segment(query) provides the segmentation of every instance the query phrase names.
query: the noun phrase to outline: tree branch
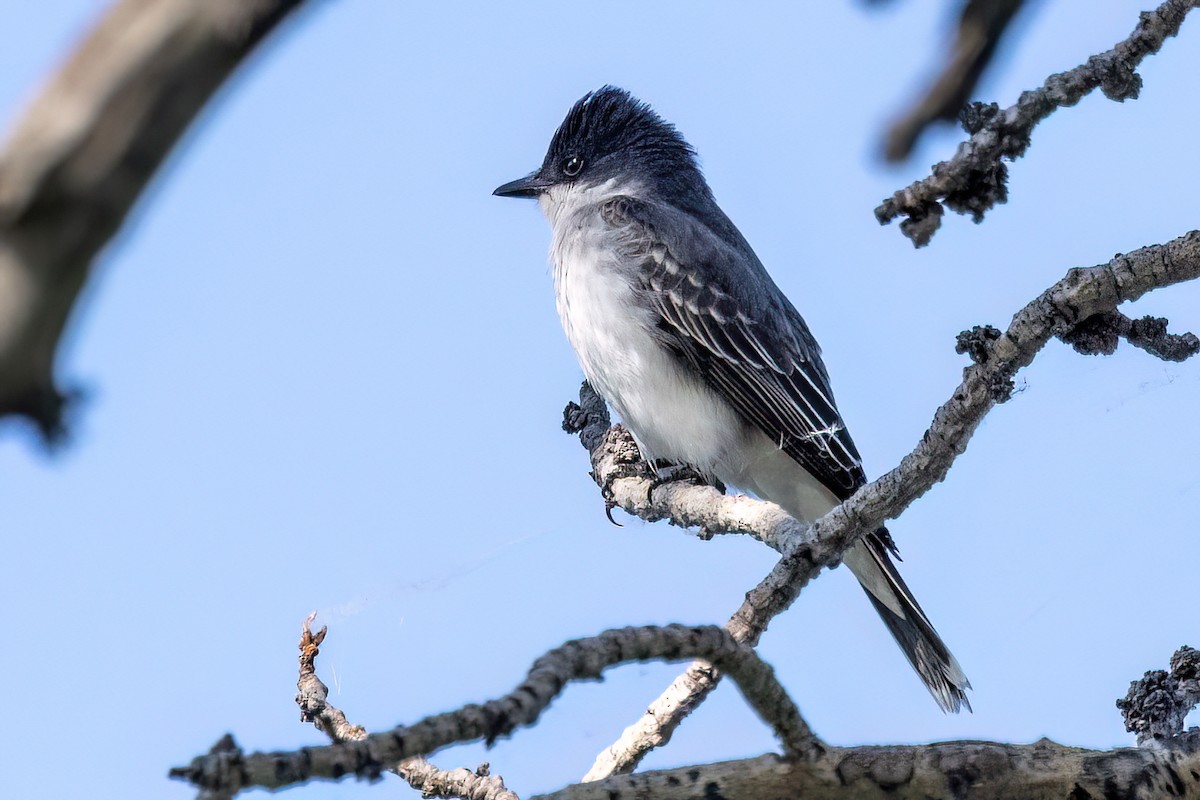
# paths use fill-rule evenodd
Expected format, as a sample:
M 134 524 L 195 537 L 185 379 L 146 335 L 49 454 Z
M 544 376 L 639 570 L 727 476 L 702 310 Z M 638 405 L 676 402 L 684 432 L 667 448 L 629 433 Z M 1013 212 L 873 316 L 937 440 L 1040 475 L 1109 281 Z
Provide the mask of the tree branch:
M 780 523 L 761 538 L 777 543 L 784 557 L 745 600 L 725 627 L 736 639 L 754 646 L 774 616 L 788 608 L 806 584 L 823 569 L 837 563 L 845 549 L 863 534 L 896 517 L 946 475 L 954 460 L 964 451 L 978 424 L 995 405 L 1010 399 L 1014 377 L 1055 336 L 1065 336 L 1091 317 L 1113 312 L 1118 304 L 1135 300 L 1151 290 L 1200 277 L 1200 232 L 1194 231 L 1168 243 L 1146 247 L 1090 269 L 1075 269 L 1016 314 L 1006 333 L 984 326 L 960 335 L 957 350 L 970 353 L 975 364 L 965 369 L 963 380 L 950 399 L 940 407 L 918 446 L 894 469 L 868 485 L 810 527 Z M 590 450 L 594 478 L 601 487 L 610 486 L 611 500 L 625 511 L 651 521 L 666 518 L 681 526 L 698 519 L 719 521 L 727 517 L 730 500 L 713 490 L 681 485 L 676 495 L 663 486 L 647 499 L 648 478 L 627 476 L 628 446 L 619 435 L 598 436 L 594 394 L 581 393 L 580 410 L 592 408 L 587 425 L 581 427 L 581 440 Z M 675 729 L 715 687 L 721 675 L 709 665 L 697 662 L 678 678 L 618 740 L 599 755 L 585 781 L 632 771 L 650 750 L 667 743 Z M 748 517 L 755 515 L 755 502 L 766 520 L 774 520 L 774 505 L 743 498 L 737 507 Z M 675 497 L 680 498 L 680 509 L 671 507 Z
M 954 120 L 970 96 L 1013 18 L 1023 5 L 1025 0 L 965 0 L 951 51 L 942 71 L 921 99 L 900 119 L 891 126 L 885 139 L 884 154 L 887 161 L 898 162 L 908 157 L 917 139 L 933 122 L 940 120 Z
M 1171 657 L 1169 673 L 1162 670 L 1147 671 L 1142 679 L 1132 682 L 1125 698 L 1118 700 L 1116 704 L 1123 714 L 1128 732 L 1136 733 L 1140 745 L 1167 743 L 1182 733 L 1185 719 L 1192 709 L 1200 705 L 1200 651 L 1184 645 Z
M 789 606 L 805 584 L 823 568 L 833 565 L 855 538 L 893 518 L 943 478 L 988 410 L 1011 396 L 1011 380 L 1053 337 L 1065 334 L 1089 317 L 1110 311 L 1153 290 L 1200 277 L 1200 230 L 1174 240 L 1135 251 L 1090 269 L 1075 269 L 1016 314 L 1005 334 L 981 336 L 961 385 L 939 410 L 921 442 L 895 469 L 868 485 L 802 533 L 784 541 L 784 556 L 769 576 L 753 590 L 729 624 L 729 632 L 714 628 L 627 629 L 568 644 L 537 660 L 523 684 L 509 695 L 481 706 L 471 706 L 356 741 L 295 752 L 242 755 L 230 737 L 221 740 L 210 753 L 170 773 L 201 788 L 203 797 L 224 797 L 251 786 L 276 788 L 315 778 L 377 778 L 388 765 L 458 742 L 482 738 L 491 741 L 533 721 L 570 678 L 596 677 L 605 666 L 633 659 L 698 657 L 734 674 L 752 706 L 774 726 L 788 750 L 823 763 L 826 748 L 813 736 L 769 670 L 744 642 L 763 630 L 772 617 Z M 584 442 L 595 442 L 598 424 L 586 419 L 581 431 Z M 629 499 L 635 513 L 649 513 L 651 499 Z M 608 477 L 596 470 L 597 482 L 605 486 Z M 977 769 L 975 762 L 964 762 L 963 770 Z
M 1102 752 L 1068 747 L 1043 739 L 1028 746 L 968 741 L 909 746 L 830 748 L 823 757 L 811 762 L 790 762 L 772 754 L 750 759 L 612 777 L 601 781 L 572 785 L 537 800 L 662 800 L 798 798 L 809 800 L 924 800 L 931 798 L 969 798 L 973 800 L 1096 800 L 1112 798 L 1177 800 L 1200 792 L 1200 729 L 1174 739 L 1169 748 L 1125 748 Z
M 642 458 L 635 441 L 623 425 L 610 426 L 610 418 L 604 400 L 585 382 L 579 390 L 580 403 L 569 403 L 564 412 L 563 429 L 570 433 L 577 433 L 591 456 L 593 477 L 601 488 L 608 508 L 619 508 L 629 514 L 651 522 L 662 520 L 681 527 L 699 529 L 703 538 L 721 534 L 740 534 L 749 535 L 780 552 L 785 552 L 804 536 L 809 526 L 796 520 L 776 505 L 740 495 L 727 495 L 712 486 L 687 479 L 662 482 L 656 479 L 654 471 Z
M 598 678 L 603 669 L 623 662 L 702 657 L 729 673 L 757 714 L 775 730 L 788 757 L 816 759 L 826 748 L 807 727 L 794 703 L 775 677 L 772 669 L 749 647 L 738 642 L 724 629 L 712 626 L 688 627 L 673 625 L 607 631 L 595 637 L 572 641 L 542 656 L 534 664 L 523 683 L 510 694 L 493 701 L 430 717 L 417 723 L 323 747 L 305 748 L 296 752 L 258 753 L 243 757 L 230 738 L 223 739 L 211 753 L 195 758 L 190 766 L 171 769 L 171 777 L 187 780 L 212 796 L 227 797 L 249 787 L 279 788 L 316 779 L 338 779 L 347 775 L 374 780 L 392 765 L 455 743 L 483 739 L 489 743 L 523 725 L 532 724 L 569 681 Z
M 1124 338 L 1132 345 L 1166 361 L 1178 362 L 1186 360 L 1200 352 L 1200 339 L 1194 333 L 1172 334 L 1167 331 L 1167 320 L 1149 316 L 1134 321 L 1118 311 L 1094 315 L 1060 337 L 1078 352 L 1085 355 L 1108 355 L 1115 352 L 1119 339 Z
M 62 434 L 65 394 L 56 386 L 54 365 L 59 339 L 96 255 L 123 223 L 124 218 L 187 126 L 227 77 L 302 0 L 207 0 L 198 3 L 173 0 L 124 0 L 109 10 L 18 122 L 0 153 L 0 416 L 22 415 L 36 424 L 48 442 Z
M 364 727 L 349 723 L 343 712 L 328 703 L 328 689 L 315 673 L 315 659 L 327 633 L 327 627 L 323 626 L 316 634 L 311 631 L 311 624 L 316 616 L 315 612 L 304 619 L 299 647 L 301 652 L 296 701 L 301 709 L 301 721 L 313 723 L 318 730 L 325 732 L 334 743 L 363 740 L 368 735 Z M 519 800 L 516 794 L 507 789 L 501 776 L 491 776 L 489 765 L 485 763 L 474 771 L 462 768 L 447 771 L 439 769 L 420 755 L 402 761 L 389 769 L 422 793 L 422 797 L 457 798 L 464 800 Z
M 988 209 L 1007 200 L 1007 169 L 1001 159 L 1016 160 L 1027 150 L 1034 127 L 1059 108 L 1073 105 L 1098 87 L 1108 98 L 1118 101 L 1137 98 L 1142 82 L 1134 70 L 1146 56 L 1157 52 L 1167 38 L 1176 35 L 1188 11 L 1200 4 L 1200 0 L 1166 0 L 1153 12 L 1143 12 L 1133 34 L 1107 52 L 1089 58 L 1087 62 L 1070 71 L 1050 76 L 1039 89 L 1023 92 L 1016 104 L 1000 112 L 995 104 L 973 104 L 964 109 L 961 119 L 971 138 L 960 145 L 952 160 L 936 164 L 931 175 L 896 192 L 874 211 L 882 225 L 902 216 L 908 216 L 899 226 L 917 247 L 926 246 L 940 225 L 944 206 L 980 221 Z

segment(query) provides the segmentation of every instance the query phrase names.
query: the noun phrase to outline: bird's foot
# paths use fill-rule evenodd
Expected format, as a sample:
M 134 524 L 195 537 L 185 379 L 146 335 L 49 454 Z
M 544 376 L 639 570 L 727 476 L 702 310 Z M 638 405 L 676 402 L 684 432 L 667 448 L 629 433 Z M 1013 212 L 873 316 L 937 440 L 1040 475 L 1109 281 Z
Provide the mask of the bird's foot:
M 680 464 L 656 458 L 650 465 L 655 474 L 646 492 L 646 503 L 651 503 L 654 490 L 665 484 L 675 482 L 686 482 L 698 486 L 711 486 L 723 494 L 727 491 L 724 484 L 713 476 L 687 464 Z

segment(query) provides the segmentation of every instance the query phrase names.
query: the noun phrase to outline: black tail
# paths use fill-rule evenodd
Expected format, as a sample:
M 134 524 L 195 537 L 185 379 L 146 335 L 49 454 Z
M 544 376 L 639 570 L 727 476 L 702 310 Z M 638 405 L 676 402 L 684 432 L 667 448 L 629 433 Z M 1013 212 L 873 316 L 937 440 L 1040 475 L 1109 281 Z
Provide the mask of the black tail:
M 971 707 L 965 693 L 970 684 L 959 664 L 935 630 L 897 570 L 890 556 L 886 531 L 882 529 L 848 550 L 843 560 L 857 577 L 877 611 L 909 661 L 939 705 L 945 712 L 958 712 L 964 707 L 970 712 Z

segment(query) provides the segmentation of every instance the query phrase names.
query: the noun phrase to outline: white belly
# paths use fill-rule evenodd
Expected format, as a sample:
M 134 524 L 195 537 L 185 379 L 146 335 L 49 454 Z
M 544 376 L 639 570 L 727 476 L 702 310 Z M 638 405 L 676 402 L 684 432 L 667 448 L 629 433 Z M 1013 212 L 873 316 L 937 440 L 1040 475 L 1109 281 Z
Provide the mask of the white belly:
M 543 197 L 543 208 L 553 223 L 554 237 L 551 251 L 557 307 L 561 322 L 589 383 L 614 409 L 637 440 L 646 459 L 660 458 L 696 467 L 738 487 L 775 502 L 800 519 L 813 521 L 838 504 L 836 498 L 769 438 L 745 420 L 653 337 L 658 314 L 642 299 L 638 298 L 631 283 L 636 265 L 620 265 L 619 243 L 591 205 L 568 195 Z
M 556 241 L 553 256 L 557 308 L 565 331 L 590 384 L 613 407 L 641 445 L 644 456 L 686 463 L 713 473 L 744 435 L 744 424 L 728 405 L 694 376 L 687 373 L 651 335 L 657 317 L 653 310 L 638 303 L 633 289 L 623 277 L 612 250 L 593 246 L 593 237 L 577 229 L 569 242 Z

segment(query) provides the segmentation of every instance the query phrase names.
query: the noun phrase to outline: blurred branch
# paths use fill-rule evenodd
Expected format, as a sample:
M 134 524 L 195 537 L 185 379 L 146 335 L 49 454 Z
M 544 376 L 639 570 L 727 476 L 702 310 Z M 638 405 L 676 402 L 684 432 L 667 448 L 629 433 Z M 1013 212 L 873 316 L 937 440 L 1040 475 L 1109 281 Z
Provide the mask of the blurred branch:
M 977 223 L 992 206 L 1007 201 L 1007 169 L 1002 159 L 1016 160 L 1027 150 L 1034 127 L 1060 107 L 1073 105 L 1098 87 L 1111 100 L 1122 101 L 1138 97 L 1142 80 L 1134 71 L 1145 57 L 1157 52 L 1167 38 L 1176 35 L 1186 15 L 1200 0 L 1166 0 L 1153 12 L 1143 12 L 1133 34 L 1107 52 L 1089 58 L 1087 62 L 1070 71 L 1050 76 L 1040 89 L 1023 92 L 1016 104 L 1002 111 L 995 105 L 969 104 L 960 116 L 971 138 L 961 144 L 951 160 L 936 164 L 931 175 L 898 191 L 874 210 L 881 225 L 905 215 L 900 227 L 917 247 L 926 246 L 940 225 L 945 206 L 958 213 L 971 214 Z
M 1124 716 L 1127 731 L 1137 734 L 1139 745 L 1155 744 L 1162 745 L 1183 734 L 1185 717 L 1200 704 L 1200 651 L 1184 645 L 1170 658 L 1170 672 L 1161 670 L 1147 671 L 1142 678 L 1131 683 L 1127 696 L 1115 703 Z
M 900 119 L 891 126 L 886 137 L 884 151 L 886 160 L 897 162 L 908 157 L 917 139 L 929 125 L 938 120 L 954 120 L 971 95 L 980 77 L 990 62 L 999 43 L 1013 18 L 1023 5 L 1025 0 L 965 0 L 951 51 L 942 71 L 920 100 Z
M 808 800 L 927 800 L 931 798 L 969 798 L 973 800 L 1098 800 L 1102 798 L 1175 799 L 1194 796 L 1200 789 L 1200 730 L 1177 737 L 1164 749 L 1121 748 L 1102 752 L 1068 747 L 1044 739 L 1027 745 L 966 741 L 929 744 L 832 748 L 814 762 L 788 761 L 775 755 L 612 777 L 598 782 L 575 784 L 537 800 L 690 800 L 703 797 L 736 800 L 764 800 L 768 798 L 804 798 Z
M 195 758 L 190 766 L 171 769 L 171 777 L 187 780 L 211 797 L 228 797 L 250 787 L 280 788 L 315 779 L 338 779 L 348 775 L 375 780 L 386 769 L 414 756 L 424 755 L 451 744 L 482 739 L 490 743 L 521 726 L 532 724 L 569 681 L 600 678 L 601 670 L 624 662 L 701 657 L 725 670 L 734 679 L 749 704 L 776 732 L 788 758 L 815 759 L 824 752 L 824 745 L 815 738 L 770 667 L 749 647 L 741 644 L 722 628 L 671 626 L 609 630 L 595 637 L 571 641 L 537 659 L 523 683 L 506 697 L 428 718 L 415 724 L 322 747 L 312 747 L 293 752 L 241 754 L 230 738 L 223 739 L 209 754 Z M 318 646 L 322 633 L 313 638 L 312 648 Z
M 0 153 L 0 417 L 19 414 L 34 422 L 48 442 L 62 434 L 65 396 L 55 383 L 55 359 L 61 333 L 89 276 L 93 259 L 120 227 L 126 215 L 188 125 L 227 77 L 302 0 L 122 0 L 108 11 L 19 120 Z
M 963 380 L 950 399 L 940 407 L 918 446 L 894 469 L 863 488 L 812 526 L 778 526 L 759 538 L 778 542 L 784 555 L 769 575 L 750 593 L 725 627 L 738 640 L 754 646 L 772 618 L 788 608 L 806 584 L 823 569 L 835 565 L 846 548 L 863 534 L 896 517 L 945 476 L 956 458 L 964 451 L 979 422 L 996 405 L 1011 397 L 1014 376 L 1055 336 L 1066 336 L 1085 320 L 1113 312 L 1118 304 L 1135 300 L 1151 290 L 1200 277 L 1200 230 L 1166 243 L 1147 247 L 1088 269 L 1075 269 L 1016 314 L 1006 333 L 982 326 L 960 335 L 957 350 L 971 354 L 974 364 L 964 370 Z M 568 407 L 568 415 L 575 414 L 582 443 L 589 448 L 594 479 L 623 510 L 650 521 L 666 518 L 679 525 L 695 524 L 686 520 L 721 520 L 728 511 L 728 499 L 712 489 L 685 485 L 670 491 L 661 486 L 648 498 L 647 478 L 629 474 L 629 445 L 619 434 L 600 435 L 602 403 L 585 383 L 579 406 Z M 720 679 L 720 672 L 699 661 L 682 674 L 616 742 L 601 753 L 584 780 L 593 780 L 633 770 L 650 750 L 665 744 L 679 724 L 707 697 Z M 765 519 L 774 521 L 772 504 L 742 498 L 741 513 L 752 518 L 756 502 Z
M 304 620 L 299 648 L 301 652 L 296 701 L 301 709 L 301 721 L 313 723 L 318 730 L 325 732 L 334 743 L 360 741 L 366 738 L 368 732 L 361 726 L 350 724 L 342 711 L 329 704 L 327 686 L 316 676 L 315 661 L 327 633 L 325 625 L 314 635 L 310 625 L 316 617 L 315 612 Z M 519 800 L 518 796 L 507 789 L 501 776 L 491 776 L 489 765 L 484 764 L 474 771 L 463 768 L 448 771 L 439 769 L 420 755 L 401 761 L 389 769 L 421 792 L 423 797 L 456 798 L 463 800 Z

